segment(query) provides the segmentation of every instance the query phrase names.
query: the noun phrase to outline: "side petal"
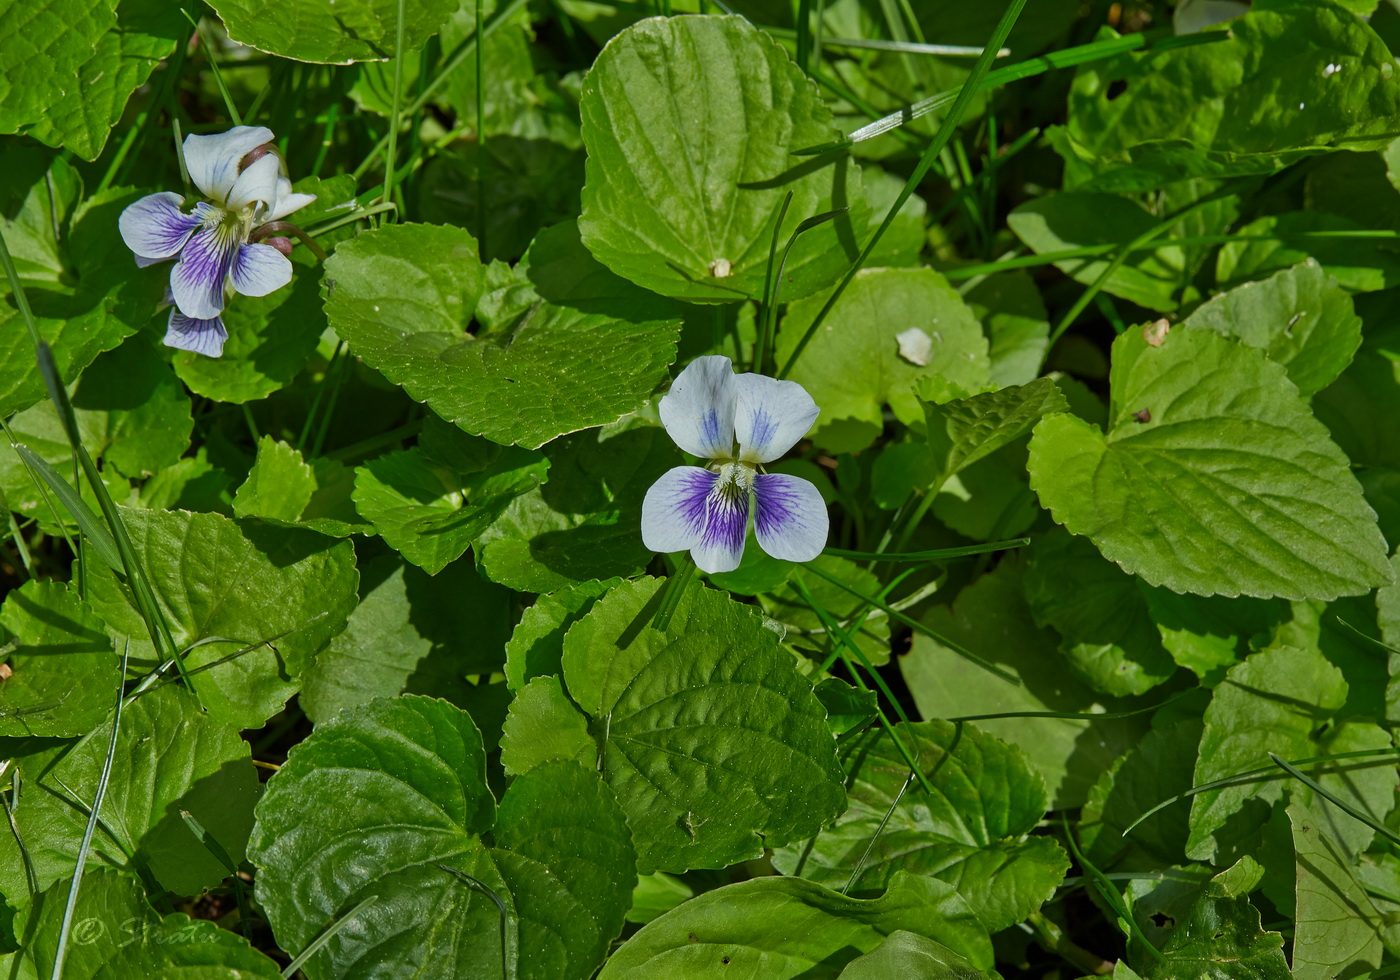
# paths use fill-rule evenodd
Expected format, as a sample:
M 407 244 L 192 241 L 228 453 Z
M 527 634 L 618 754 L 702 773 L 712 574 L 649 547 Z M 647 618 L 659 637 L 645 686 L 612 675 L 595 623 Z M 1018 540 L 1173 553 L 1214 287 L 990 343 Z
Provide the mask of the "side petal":
M 755 374 L 744 374 L 734 378 L 736 391 L 735 431 L 740 448 L 740 458 L 751 463 L 765 463 L 778 459 L 807 434 L 820 411 L 812 398 L 800 384 Z
M 695 466 L 680 466 L 667 471 L 649 489 L 644 497 L 641 519 L 642 541 L 648 549 L 662 554 L 688 550 L 698 543 L 705 525 L 704 517 L 706 501 L 718 478 L 717 474 Z
M 698 357 L 682 371 L 659 404 L 660 418 L 669 435 L 686 452 L 705 459 L 727 456 L 732 452 L 734 440 L 734 377 L 730 358 L 720 355 Z
M 265 208 L 271 208 L 277 198 L 277 184 L 280 174 L 281 159 L 274 153 L 268 153 L 258 159 L 238 174 L 226 198 L 226 206 L 231 210 L 238 210 L 255 202 L 261 202 Z
M 818 556 L 826 545 L 829 531 L 829 516 L 818 488 L 808 480 L 783 474 L 760 474 L 755 479 L 755 535 L 762 549 L 773 557 L 796 562 L 811 561 Z
M 232 266 L 232 280 L 235 290 L 244 295 L 257 297 L 264 296 L 286 285 L 292 279 L 293 269 L 290 260 L 274 247 L 263 243 L 243 244 L 239 249 Z
M 118 220 L 119 230 L 124 242 L 138 257 L 138 266 L 145 259 L 147 265 L 178 254 L 199 224 L 199 217 L 179 210 L 185 198 L 172 192 L 162 192 L 143 197 L 123 210 Z
M 145 268 L 158 263 L 171 260 L 175 256 L 160 258 L 149 257 L 140 255 L 135 255 L 135 261 L 137 268 Z
M 225 305 L 225 284 L 240 246 L 236 227 L 222 222 L 215 213 L 192 236 L 181 253 L 180 260 L 172 271 L 170 284 L 172 295 L 179 310 L 188 317 L 195 319 L 207 319 L 219 316 Z
M 220 357 L 227 337 L 227 331 L 220 316 L 207 319 L 193 319 L 185 316 L 177 309 L 173 309 L 169 318 L 167 332 L 163 341 L 166 346 L 198 353 L 215 358 Z
M 220 203 L 225 201 L 239 175 L 238 166 L 243 157 L 258 146 L 272 141 L 274 137 L 272 131 L 264 127 L 237 126 L 221 134 L 187 136 L 183 144 L 183 152 L 187 169 L 191 179 L 206 196 Z
M 290 180 L 285 177 L 279 177 L 276 189 L 275 200 L 267 214 L 263 216 L 263 221 L 273 221 L 278 220 L 311 203 L 316 200 L 316 195 L 292 192 Z

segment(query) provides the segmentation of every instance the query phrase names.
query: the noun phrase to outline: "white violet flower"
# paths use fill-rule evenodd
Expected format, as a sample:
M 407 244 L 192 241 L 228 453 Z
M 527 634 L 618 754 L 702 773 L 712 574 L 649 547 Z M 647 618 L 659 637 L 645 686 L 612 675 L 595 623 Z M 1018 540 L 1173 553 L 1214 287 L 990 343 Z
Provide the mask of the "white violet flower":
M 750 373 L 734 375 L 729 357 L 704 355 L 684 368 L 659 406 L 660 419 L 671 438 L 686 452 L 711 461 L 710 468 L 682 466 L 669 470 L 648 490 L 643 505 L 641 523 L 643 541 L 650 550 L 666 553 L 689 550 L 698 568 L 708 573 L 733 571 L 741 563 L 752 500 L 755 537 L 764 551 L 773 557 L 801 563 L 819 556 L 827 541 L 829 521 L 823 498 L 815 485 L 799 477 L 759 472 L 760 465 L 780 458 L 808 432 L 820 411 L 811 397 L 799 384 Z
M 258 227 L 280 219 L 315 200 L 315 195 L 293 193 L 282 158 L 271 144 L 275 134 L 265 127 L 238 126 L 220 135 L 188 135 L 182 148 L 190 179 L 210 201 L 196 203 L 191 214 L 181 210 L 185 198 L 169 191 L 149 195 L 128 206 L 119 217 L 120 233 L 141 267 L 169 259 L 178 259 L 172 271 L 167 299 L 174 304 L 164 342 L 169 346 L 219 357 L 228 334 L 221 318 L 230 290 L 250 296 L 265 296 L 290 282 L 293 265 L 276 245 L 250 240 Z

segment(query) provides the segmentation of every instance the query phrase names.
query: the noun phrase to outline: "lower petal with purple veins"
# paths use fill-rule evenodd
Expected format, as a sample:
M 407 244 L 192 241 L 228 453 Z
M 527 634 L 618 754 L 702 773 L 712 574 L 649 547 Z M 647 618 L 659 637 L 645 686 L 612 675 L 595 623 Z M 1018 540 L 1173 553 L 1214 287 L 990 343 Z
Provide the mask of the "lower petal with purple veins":
M 743 553 L 749 505 L 749 489 L 743 481 L 696 467 L 684 466 L 667 471 L 648 491 L 643 503 L 642 522 L 643 541 L 650 550 L 666 553 L 690 549 L 698 568 L 707 573 L 730 571 L 738 567 Z
M 292 278 L 292 264 L 284 254 L 272 245 L 261 243 L 252 243 L 241 246 L 232 266 L 232 280 L 235 290 L 244 295 L 256 297 L 264 296 L 287 284 Z
M 207 319 L 194 319 L 187 317 L 177 308 L 171 311 L 167 332 L 163 341 L 166 346 L 198 353 L 215 358 L 220 357 L 227 337 L 227 330 L 220 316 Z
M 171 276 L 171 290 L 177 306 L 183 314 L 193 319 L 208 319 L 218 316 L 225 307 L 225 285 L 242 243 L 238 223 L 225 219 L 226 212 L 200 205 L 201 226 L 189 239 Z
M 829 519 L 825 504 L 817 487 L 807 480 L 782 474 L 760 474 L 754 480 L 755 516 L 755 536 L 765 552 L 774 557 L 791 561 L 804 562 L 816 558 L 826 546 L 829 530 Z

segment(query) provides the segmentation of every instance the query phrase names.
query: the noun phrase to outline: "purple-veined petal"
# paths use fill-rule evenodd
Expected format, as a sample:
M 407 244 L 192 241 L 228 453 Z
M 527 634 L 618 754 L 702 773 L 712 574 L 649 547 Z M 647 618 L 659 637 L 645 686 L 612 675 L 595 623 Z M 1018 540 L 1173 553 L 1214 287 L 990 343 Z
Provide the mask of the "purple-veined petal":
M 762 549 L 773 557 L 796 562 L 805 562 L 815 559 L 825 547 L 829 530 L 828 512 L 818 488 L 808 480 L 783 474 L 760 474 L 754 480 L 755 535 Z
M 812 398 L 800 384 L 755 374 L 743 374 L 734 379 L 736 395 L 735 432 L 740 448 L 740 458 L 751 463 L 766 463 L 781 457 L 810 430 L 819 413 L 819 409 Z
M 290 282 L 293 272 L 292 265 L 288 258 L 273 246 L 262 243 L 250 243 L 240 247 L 231 268 L 233 286 L 236 291 L 244 295 L 258 297 L 267 295 Z
M 138 268 L 145 268 L 158 263 L 168 261 L 176 256 L 170 256 L 161 258 L 136 255 L 135 262 Z
M 264 127 L 237 126 L 221 134 L 187 136 L 183 144 L 183 152 L 187 169 L 191 179 L 204 195 L 221 204 L 225 202 L 239 175 L 238 168 L 243 157 L 258 146 L 272 141 L 274 137 L 272 131 Z
M 238 224 L 222 220 L 223 212 L 205 205 L 199 205 L 203 222 L 181 252 L 180 260 L 172 271 L 170 285 L 175 304 L 184 315 L 193 319 L 209 319 L 219 315 L 225 306 L 225 284 L 240 246 Z
M 165 346 L 198 353 L 215 358 L 220 357 L 227 337 L 227 330 L 220 316 L 207 319 L 194 319 L 184 316 L 178 308 L 171 311 L 164 342 Z
M 179 210 L 185 198 L 172 192 L 163 192 L 145 196 L 128 206 L 119 217 L 119 230 L 124 242 L 137 256 L 138 265 L 147 264 L 169 258 L 179 253 L 199 224 L 199 217 Z
M 697 467 L 681 466 L 668 471 L 649 489 L 644 499 L 641 523 L 643 542 L 652 550 L 666 553 L 689 549 L 698 568 L 707 573 L 729 572 L 738 567 L 743 553 L 750 497 L 746 469 L 730 466 L 720 475 Z
M 659 412 L 662 423 L 675 443 L 688 453 L 704 458 L 714 458 L 731 455 L 734 441 L 734 376 L 729 358 L 719 355 L 698 357 L 682 371 L 659 404 Z
M 231 210 L 239 210 L 258 201 L 267 209 L 275 203 L 277 195 L 277 184 L 280 174 L 281 158 L 273 153 L 269 153 L 253 162 L 238 175 L 226 198 L 226 206 Z

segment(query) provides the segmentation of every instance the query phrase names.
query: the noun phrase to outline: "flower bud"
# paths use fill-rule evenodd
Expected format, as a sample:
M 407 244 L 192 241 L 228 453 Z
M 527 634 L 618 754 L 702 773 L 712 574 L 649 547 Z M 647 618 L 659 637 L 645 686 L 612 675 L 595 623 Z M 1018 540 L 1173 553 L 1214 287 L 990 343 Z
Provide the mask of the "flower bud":
M 273 236 L 264 240 L 264 243 L 272 246 L 284 255 L 290 257 L 294 244 L 289 238 L 281 236 Z
M 269 153 L 277 153 L 275 146 L 269 142 L 256 147 L 241 158 L 238 167 L 238 172 L 241 173 L 258 160 Z

